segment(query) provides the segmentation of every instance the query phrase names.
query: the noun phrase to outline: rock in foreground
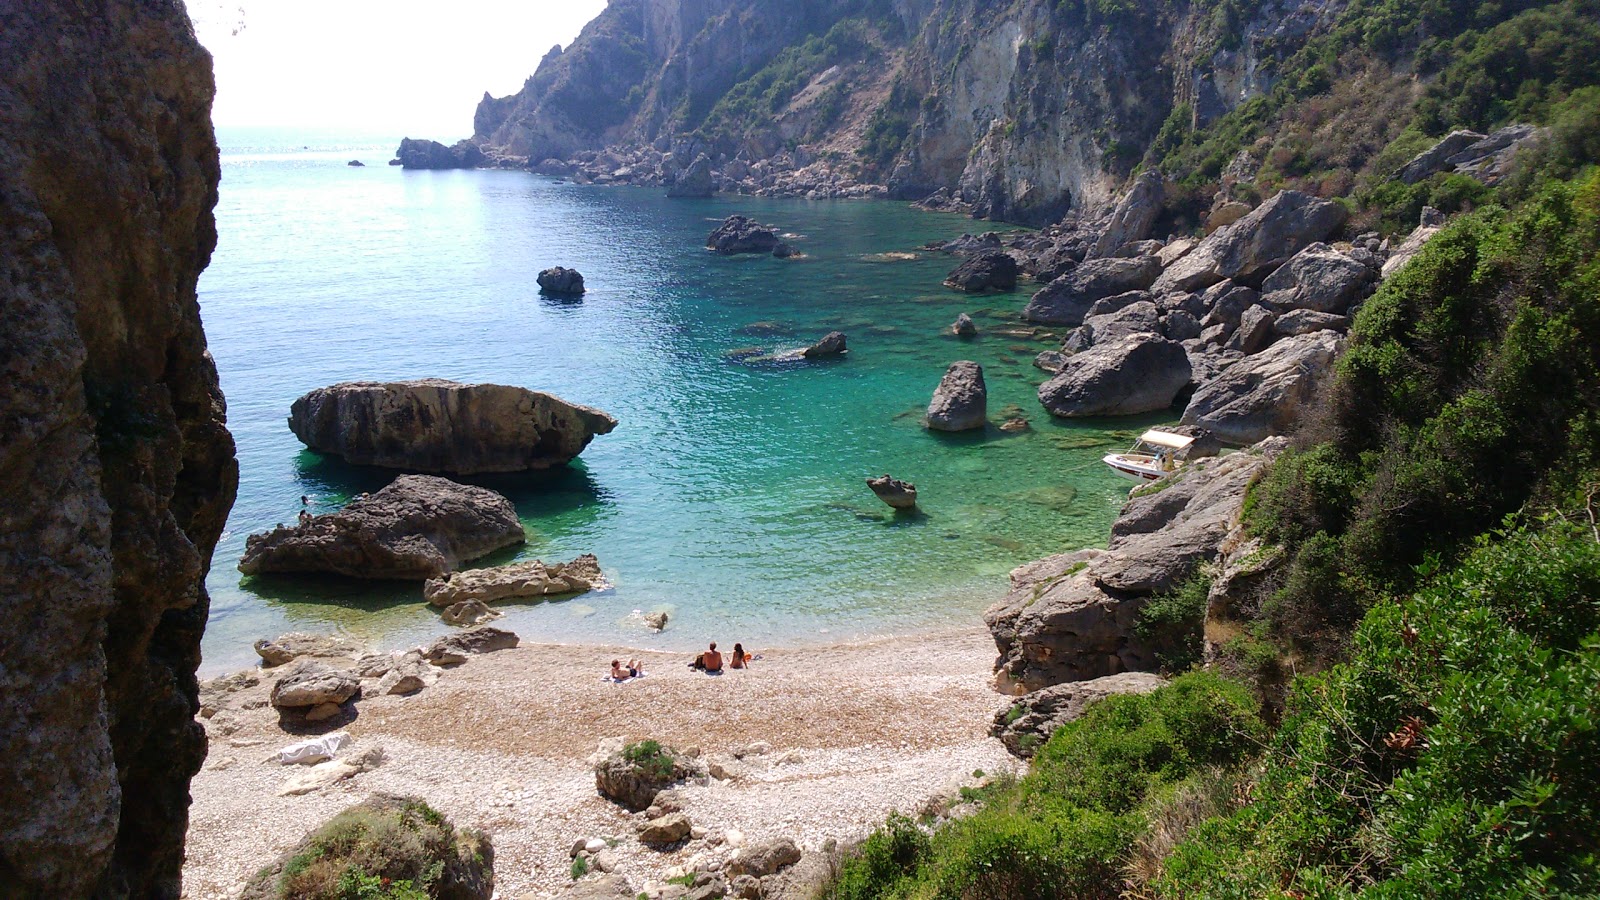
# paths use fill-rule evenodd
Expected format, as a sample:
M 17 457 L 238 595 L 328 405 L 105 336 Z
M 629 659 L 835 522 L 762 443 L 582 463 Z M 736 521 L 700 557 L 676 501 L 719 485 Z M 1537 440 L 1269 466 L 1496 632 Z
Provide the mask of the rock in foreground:
M 1164 685 L 1166 681 L 1155 673 L 1127 672 L 1084 681 L 1070 682 L 1030 692 L 997 712 L 990 733 L 1001 741 L 1012 754 L 1022 758 L 1031 758 L 1059 727 L 1080 717 L 1091 703 L 1114 694 L 1129 693 L 1147 693 Z
M 439 378 L 398 382 L 349 382 L 315 390 L 294 401 L 289 418 L 289 429 L 311 449 L 341 457 L 349 462 L 437 474 L 466 474 L 539 470 L 567 463 L 578 455 L 596 435 L 608 434 L 618 421 L 604 412 L 523 388 L 491 384 L 464 384 Z
M 525 532 L 512 504 L 504 497 L 487 489 L 462 485 L 434 476 L 402 476 L 378 493 L 358 498 L 339 512 L 315 517 L 307 524 L 294 527 L 281 526 L 268 533 L 249 536 L 239 568 L 244 574 L 323 572 L 368 579 L 424 580 L 449 573 L 462 563 L 525 541 Z
M 567 563 L 545 563 L 537 560 L 484 569 L 467 570 L 427 581 L 424 587 L 424 598 L 433 606 L 446 607 L 466 601 L 489 603 L 509 598 L 550 596 L 581 593 L 607 586 L 596 557 L 590 554 L 584 554 Z
M 954 432 L 981 429 L 985 427 L 987 419 L 987 393 L 982 367 L 973 361 L 957 361 L 948 368 L 934 394 L 927 411 L 926 422 L 928 428 L 939 431 Z
M 537 275 L 537 283 L 542 292 L 551 295 L 577 297 L 585 293 L 585 284 L 583 276 L 575 269 L 558 266 L 543 270 Z
M 1200 388 L 1190 400 L 1181 423 L 1206 428 L 1224 442 L 1242 447 L 1273 435 L 1285 434 L 1298 419 L 1301 408 L 1311 400 L 1321 382 L 1343 351 L 1344 339 L 1337 332 L 1324 330 L 1280 340 L 1265 350 L 1235 363 Z
M 471 656 L 511 649 L 519 646 L 520 640 L 515 633 L 502 629 L 482 625 L 436 639 L 422 650 L 422 655 L 427 661 L 440 666 L 455 666 L 466 662 Z

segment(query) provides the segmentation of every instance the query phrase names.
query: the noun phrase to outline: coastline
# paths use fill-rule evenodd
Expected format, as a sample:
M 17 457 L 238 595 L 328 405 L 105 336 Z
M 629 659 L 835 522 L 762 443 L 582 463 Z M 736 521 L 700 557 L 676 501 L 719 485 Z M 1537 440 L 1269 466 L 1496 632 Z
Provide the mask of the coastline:
M 309 795 L 278 797 L 278 787 L 300 768 L 267 761 L 273 751 L 303 738 L 283 731 L 265 698 L 275 678 L 265 669 L 258 685 L 228 696 L 224 709 L 205 723 L 211 738 L 211 756 L 194 780 L 184 897 L 237 896 L 243 881 L 336 811 L 376 793 L 417 794 L 462 826 L 487 830 L 495 841 L 497 893 L 504 898 L 554 896 L 571 883 L 568 850 L 577 838 L 613 838 L 620 873 L 639 891 L 662 881 L 673 868 L 731 850 L 717 839 L 736 829 L 750 842 L 788 837 L 807 850 L 864 837 L 894 811 L 915 815 L 929 799 L 974 776 L 1015 770 L 1018 764 L 987 731 L 994 712 L 1005 700 L 992 687 L 994 643 L 980 622 L 963 628 L 824 646 L 768 650 L 747 670 L 710 677 L 687 668 L 687 655 L 597 645 L 531 644 L 474 658 L 413 697 L 371 695 L 357 701 L 355 718 L 341 725 L 356 752 L 383 746 L 386 760 L 380 767 Z M 589 759 L 604 740 L 652 738 L 724 763 L 729 777 L 683 787 L 686 814 L 707 836 L 665 853 L 644 847 L 634 835 L 641 818 L 598 796 Z M 631 654 L 644 657 L 648 677 L 620 685 L 602 680 L 611 657 Z M 771 750 L 733 759 L 759 741 Z

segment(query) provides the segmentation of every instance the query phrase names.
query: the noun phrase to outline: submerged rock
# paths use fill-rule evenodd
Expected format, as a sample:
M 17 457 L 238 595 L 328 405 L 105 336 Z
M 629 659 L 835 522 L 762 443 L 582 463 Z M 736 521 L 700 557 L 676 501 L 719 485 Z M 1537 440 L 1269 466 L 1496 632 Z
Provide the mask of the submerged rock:
M 578 296 L 585 293 L 585 284 L 583 276 L 575 269 L 558 266 L 541 271 L 537 277 L 537 282 L 543 293 L 564 296 Z
M 829 333 L 816 343 L 800 352 L 805 359 L 816 359 L 843 356 L 847 351 L 847 341 L 846 336 L 843 332 L 835 331 Z
M 929 405 L 925 421 L 928 428 L 939 431 L 954 432 L 985 428 L 987 417 L 987 391 L 982 368 L 978 363 L 970 361 L 958 361 L 950 365 L 937 388 Z
M 753 253 L 758 254 L 768 254 L 776 250 L 781 243 L 774 227 L 761 224 L 745 216 L 735 215 L 729 217 L 708 235 L 706 243 L 707 249 L 726 255 Z
M 617 425 L 616 419 L 600 410 L 573 404 L 552 395 L 518 387 L 490 384 L 464 384 L 440 378 L 397 382 L 347 382 L 313 391 L 294 401 L 288 421 L 290 429 L 308 448 L 341 457 L 349 462 L 437 474 L 468 474 L 538 470 L 565 464 L 577 456 L 595 436 L 610 433 Z
M 915 485 L 908 482 L 901 481 L 886 474 L 876 478 L 866 478 L 866 483 L 878 498 L 894 509 L 911 509 L 917 505 L 917 491 Z
M 249 536 L 238 569 L 245 574 L 323 572 L 370 579 L 424 580 L 448 573 L 464 562 L 525 541 L 525 532 L 512 504 L 503 496 L 483 488 L 466 486 L 433 476 L 404 475 L 376 494 L 361 496 L 339 512 L 314 517 L 306 524 Z
M 489 603 L 508 598 L 549 596 L 582 593 L 606 586 L 597 558 L 591 554 L 584 554 L 567 563 L 545 563 L 538 560 L 490 568 L 467 570 L 428 580 L 423 589 L 424 597 L 432 606 L 447 607 L 470 601 Z

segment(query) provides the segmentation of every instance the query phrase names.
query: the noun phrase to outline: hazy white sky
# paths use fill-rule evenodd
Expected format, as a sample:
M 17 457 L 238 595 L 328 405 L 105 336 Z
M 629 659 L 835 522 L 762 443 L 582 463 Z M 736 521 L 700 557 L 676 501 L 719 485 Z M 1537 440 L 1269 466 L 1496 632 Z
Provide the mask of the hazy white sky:
M 346 130 L 354 134 L 401 134 L 450 141 L 471 135 L 473 110 L 486 89 L 496 96 L 516 92 L 553 44 L 567 45 L 606 4 L 601 0 L 454 0 L 188 0 L 200 39 L 214 56 L 218 91 L 213 117 L 218 126 L 290 126 Z

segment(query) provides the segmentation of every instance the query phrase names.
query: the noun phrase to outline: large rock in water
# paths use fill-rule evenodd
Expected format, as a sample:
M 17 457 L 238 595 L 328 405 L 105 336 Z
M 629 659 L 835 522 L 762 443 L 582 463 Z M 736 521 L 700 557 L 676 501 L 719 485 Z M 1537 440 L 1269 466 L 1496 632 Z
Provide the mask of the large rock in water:
M 1140 333 L 1102 344 L 1066 358 L 1061 372 L 1039 387 L 1038 394 L 1041 402 L 1052 415 L 1067 417 L 1134 414 L 1157 411 L 1171 406 L 1179 393 L 1189 382 L 1192 372 L 1190 361 L 1182 345 L 1154 334 Z
M 776 231 L 772 226 L 763 225 L 741 214 L 729 217 L 709 234 L 706 244 L 707 249 L 726 255 L 749 253 L 762 254 L 774 252 L 779 247 L 780 241 Z
M 711 159 L 702 152 L 682 171 L 678 173 L 676 179 L 666 190 L 666 196 L 670 198 L 710 198 L 714 192 Z
M 1311 400 L 1322 380 L 1344 349 L 1344 338 L 1334 331 L 1320 331 L 1281 340 L 1263 351 L 1232 364 L 1218 376 L 1200 387 L 1188 403 L 1181 422 L 1208 429 L 1224 442 L 1239 446 L 1251 444 L 1273 435 L 1287 434 L 1296 422 L 1302 407 Z
M 1015 258 L 1005 252 L 997 251 L 979 254 L 966 259 L 951 272 L 943 282 L 945 286 L 971 293 L 979 293 L 987 291 L 1008 291 L 1016 288 L 1019 272 Z
M 377 493 L 358 498 L 339 512 L 315 517 L 309 523 L 293 527 L 281 526 L 268 533 L 249 536 L 238 569 L 245 574 L 323 572 L 370 579 L 424 580 L 449 573 L 462 563 L 525 541 L 525 532 L 510 501 L 491 490 L 459 484 L 433 476 L 407 474 Z
M 1149 288 L 1161 272 L 1161 265 L 1153 255 L 1130 258 L 1109 257 L 1089 260 L 1051 282 L 1033 295 L 1023 313 L 1024 320 L 1042 324 L 1076 326 L 1081 324 L 1095 303 L 1105 298 Z
M 1344 223 L 1348 213 L 1341 204 L 1295 191 L 1282 191 L 1233 224 L 1212 233 L 1196 248 L 1172 264 L 1150 287 L 1154 294 L 1196 291 L 1228 279 L 1257 285 L 1269 273 L 1308 245 L 1327 238 Z
M 949 366 L 934 394 L 927 411 L 926 422 L 928 428 L 939 431 L 954 432 L 985 428 L 987 420 L 987 392 L 982 369 L 978 363 L 970 361 L 958 361 Z
M 485 164 L 485 158 L 480 147 L 469 140 L 463 140 L 452 146 L 446 146 L 433 140 L 404 138 L 396 151 L 396 158 L 404 169 L 438 170 L 474 168 Z
M 507 598 L 549 596 L 580 593 L 604 587 L 605 582 L 596 557 L 586 553 L 567 563 L 544 563 L 538 560 L 491 568 L 467 570 L 428 580 L 424 586 L 423 596 L 432 606 L 446 607 L 465 601 L 490 603 Z
M 235 495 L 238 473 L 223 400 L 201 326 L 194 286 L 214 247 L 219 158 L 209 115 L 214 90 L 210 57 L 198 43 L 181 4 L 107 0 L 68 2 L 5 3 L 0 33 L 0 411 L 0 668 L 5 710 L 0 719 L 0 896 L 46 898 L 179 897 L 190 783 L 206 754 L 195 675 L 209 604 L 204 578 Z
M 575 269 L 558 266 L 543 270 L 539 273 L 536 280 L 542 292 L 553 295 L 576 297 L 585 293 L 585 284 L 583 276 Z
M 1165 685 L 1167 681 L 1154 673 L 1127 672 L 1084 681 L 1070 682 L 1030 692 L 999 710 L 990 729 L 991 736 L 998 738 L 1012 754 L 1025 759 L 1033 757 L 1035 753 L 1060 726 L 1077 719 L 1096 701 L 1118 694 L 1151 692 Z
M 439 474 L 467 474 L 537 470 L 564 464 L 577 456 L 595 436 L 610 433 L 618 422 L 607 413 L 524 388 L 490 384 L 463 384 L 439 378 L 399 382 L 349 382 L 315 390 L 294 401 L 288 421 L 291 431 L 311 449 L 339 456 L 349 462 Z

